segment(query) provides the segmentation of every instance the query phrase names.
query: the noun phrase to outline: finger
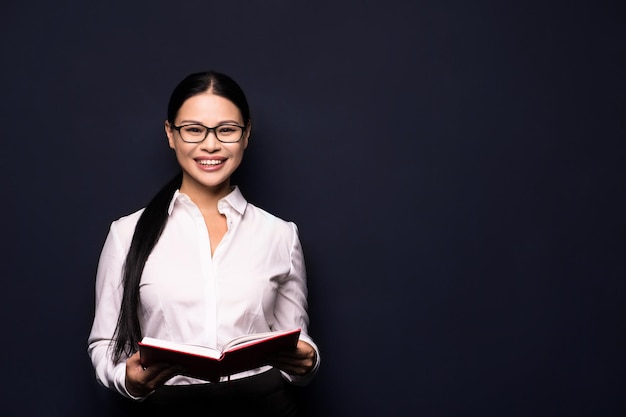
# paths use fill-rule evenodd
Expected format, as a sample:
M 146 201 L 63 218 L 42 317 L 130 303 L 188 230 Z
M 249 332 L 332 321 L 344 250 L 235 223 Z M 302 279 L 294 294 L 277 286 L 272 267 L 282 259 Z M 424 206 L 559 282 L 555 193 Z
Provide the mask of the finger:
M 144 376 L 143 380 L 144 386 L 150 389 L 151 391 L 156 389 L 163 385 L 170 379 L 174 376 L 180 373 L 180 367 L 170 366 L 164 366 L 160 364 L 159 366 L 151 366 L 144 371 Z
M 307 373 L 309 369 L 308 367 L 301 366 L 296 364 L 282 363 L 274 363 L 270 365 L 276 368 L 289 374 L 296 375 L 303 375 Z
M 147 367 L 143 367 L 142 371 L 144 376 L 149 379 L 154 379 L 159 377 L 159 375 L 167 375 L 172 376 L 184 372 L 184 368 L 177 365 L 173 365 L 168 363 L 160 363 L 158 364 L 154 364 Z
M 297 346 L 295 348 L 279 352 L 278 355 L 295 358 L 313 358 L 316 354 L 315 350 L 312 346 L 305 342 L 299 341 Z
M 149 366 L 142 366 L 141 368 L 142 376 L 147 379 L 152 379 L 161 372 L 165 369 L 166 369 L 171 366 L 165 363 L 159 363 L 157 364 L 152 364 Z
M 283 359 L 287 360 L 291 359 L 296 360 L 304 360 L 311 359 L 315 357 L 315 351 L 295 350 L 293 351 L 288 351 L 280 352 L 272 357 L 272 359 Z
M 313 368 L 314 364 L 314 359 L 303 359 L 281 358 L 276 358 L 276 360 L 270 362 L 269 364 L 275 367 L 288 373 L 300 375 L 309 372 Z

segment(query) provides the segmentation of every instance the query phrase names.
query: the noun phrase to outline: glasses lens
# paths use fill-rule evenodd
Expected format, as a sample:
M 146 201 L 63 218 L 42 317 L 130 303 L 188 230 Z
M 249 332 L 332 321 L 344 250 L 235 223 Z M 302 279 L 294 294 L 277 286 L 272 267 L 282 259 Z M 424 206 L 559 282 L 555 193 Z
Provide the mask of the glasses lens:
M 243 130 L 240 126 L 234 125 L 221 125 L 216 127 L 215 131 L 218 139 L 223 142 L 236 142 L 240 140 L 242 136 Z
M 180 128 L 180 132 L 182 139 L 186 142 L 199 142 L 203 141 L 206 135 L 207 128 L 201 125 L 195 125 L 185 125 Z

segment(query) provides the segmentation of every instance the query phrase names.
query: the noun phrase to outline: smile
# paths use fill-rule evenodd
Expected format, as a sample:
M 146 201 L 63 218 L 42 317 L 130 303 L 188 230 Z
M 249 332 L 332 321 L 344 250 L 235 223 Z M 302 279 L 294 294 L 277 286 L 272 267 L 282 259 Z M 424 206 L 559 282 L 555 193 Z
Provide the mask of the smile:
M 200 165 L 213 166 L 221 164 L 225 161 L 223 160 L 199 160 L 198 162 Z

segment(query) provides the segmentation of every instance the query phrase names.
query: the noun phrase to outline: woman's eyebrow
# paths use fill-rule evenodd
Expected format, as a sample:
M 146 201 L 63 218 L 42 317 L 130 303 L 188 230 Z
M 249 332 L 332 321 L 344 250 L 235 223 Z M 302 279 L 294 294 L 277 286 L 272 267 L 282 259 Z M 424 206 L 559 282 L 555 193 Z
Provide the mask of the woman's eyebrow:
M 229 123 L 236 124 L 241 125 L 239 124 L 243 124 L 241 122 L 234 120 L 222 120 L 218 122 L 217 125 Z M 182 125 L 183 123 L 190 124 L 203 124 L 202 122 L 194 120 L 185 119 L 180 122 Z

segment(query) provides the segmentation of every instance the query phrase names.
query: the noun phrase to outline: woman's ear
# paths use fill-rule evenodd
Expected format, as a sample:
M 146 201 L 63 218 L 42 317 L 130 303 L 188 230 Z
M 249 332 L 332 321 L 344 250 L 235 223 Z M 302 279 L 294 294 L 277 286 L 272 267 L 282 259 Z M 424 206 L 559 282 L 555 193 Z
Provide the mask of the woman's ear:
M 251 132 L 251 122 L 249 121 L 245 130 L 244 135 L 242 139 L 242 144 L 244 149 L 246 149 L 248 145 Z
M 175 144 L 173 130 L 169 122 L 169 121 L 166 120 L 164 124 L 164 128 L 167 136 L 169 145 L 171 149 L 175 149 L 174 142 Z

